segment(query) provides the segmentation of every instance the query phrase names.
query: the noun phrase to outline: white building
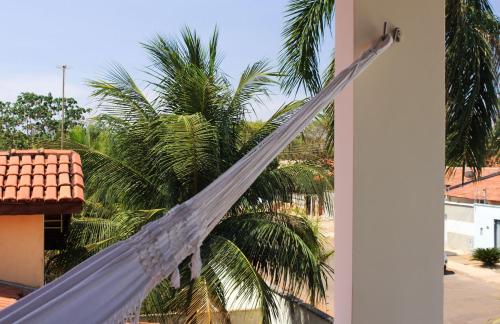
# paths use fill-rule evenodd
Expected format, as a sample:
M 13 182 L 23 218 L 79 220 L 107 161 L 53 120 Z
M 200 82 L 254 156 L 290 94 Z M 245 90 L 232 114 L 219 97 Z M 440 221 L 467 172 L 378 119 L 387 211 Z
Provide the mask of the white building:
M 445 204 L 445 248 L 459 253 L 468 253 L 477 248 L 500 247 L 500 206 L 496 205 L 459 203 L 446 201 Z

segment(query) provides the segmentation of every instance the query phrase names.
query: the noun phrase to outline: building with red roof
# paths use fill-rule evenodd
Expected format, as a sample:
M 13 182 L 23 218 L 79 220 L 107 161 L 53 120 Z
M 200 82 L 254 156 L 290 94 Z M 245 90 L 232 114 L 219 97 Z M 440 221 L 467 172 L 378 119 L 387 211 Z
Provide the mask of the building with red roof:
M 17 286 L 34 288 L 42 286 L 44 282 L 44 251 L 52 249 L 61 248 L 64 244 L 71 215 L 81 211 L 84 200 L 84 184 L 82 166 L 80 157 L 76 152 L 69 150 L 57 150 L 40 149 L 36 150 L 13 150 L 0 152 L 0 284 L 12 283 Z
M 469 169 L 465 169 L 465 174 L 462 178 L 462 168 L 453 168 L 445 175 L 445 187 L 446 185 L 445 196 L 447 201 L 466 203 L 480 203 L 496 205 L 500 205 L 500 167 L 486 167 L 481 170 L 481 175 L 476 182 L 473 178 L 473 172 Z M 462 184 L 462 179 L 464 180 Z

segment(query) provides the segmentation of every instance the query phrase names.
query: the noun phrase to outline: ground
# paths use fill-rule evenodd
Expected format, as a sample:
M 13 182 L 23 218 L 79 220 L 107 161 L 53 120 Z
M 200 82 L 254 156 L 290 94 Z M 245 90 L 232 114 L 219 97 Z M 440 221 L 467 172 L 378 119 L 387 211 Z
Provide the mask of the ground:
M 500 267 L 493 269 L 482 268 L 479 262 L 471 260 L 470 256 L 458 255 L 456 256 L 449 256 L 448 267 L 451 271 L 447 272 L 443 279 L 444 283 L 444 324 L 500 324 Z M 327 296 L 327 302 L 323 305 L 318 305 L 318 308 L 333 316 L 333 297 L 334 281 L 332 280 L 329 284 Z M 331 246 L 333 248 L 334 221 L 330 220 L 321 220 L 321 226 L 322 230 Z M 333 267 L 333 257 L 328 263 Z
M 458 272 L 444 276 L 444 324 L 500 324 L 500 286 L 489 283 L 477 278 Z

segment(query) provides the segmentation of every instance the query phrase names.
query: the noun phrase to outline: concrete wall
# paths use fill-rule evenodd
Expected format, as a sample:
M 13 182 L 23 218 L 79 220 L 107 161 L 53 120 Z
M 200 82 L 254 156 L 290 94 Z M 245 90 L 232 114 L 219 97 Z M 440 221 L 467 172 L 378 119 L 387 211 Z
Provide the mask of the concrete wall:
M 402 42 L 393 46 L 376 61 L 336 99 L 335 117 L 335 319 L 336 323 L 434 324 L 443 322 L 443 212 L 444 208 L 442 179 L 444 170 L 445 104 L 444 0 L 337 0 L 336 5 L 336 70 L 340 72 L 381 36 L 384 21 L 388 21 L 402 29 Z
M 475 221 L 475 233 L 474 248 L 483 248 L 494 247 L 495 245 L 494 234 L 495 236 L 494 227 L 495 220 L 500 220 L 500 206 L 488 205 L 481 205 L 477 204 L 474 205 Z
M 446 201 L 445 204 L 445 248 L 460 253 L 469 253 L 476 248 L 481 248 L 494 247 L 495 243 L 495 228 L 495 220 L 500 220 L 500 206 L 492 205 L 458 203 Z
M 474 214 L 474 205 L 461 203 L 449 202 L 445 202 L 445 247 L 446 249 L 461 253 L 467 253 L 474 249 L 474 237 L 475 233 Z
M 32 287 L 39 287 L 43 285 L 44 281 L 44 230 L 43 215 L 32 215 L 6 216 L 0 215 L 0 280 L 7 281 Z

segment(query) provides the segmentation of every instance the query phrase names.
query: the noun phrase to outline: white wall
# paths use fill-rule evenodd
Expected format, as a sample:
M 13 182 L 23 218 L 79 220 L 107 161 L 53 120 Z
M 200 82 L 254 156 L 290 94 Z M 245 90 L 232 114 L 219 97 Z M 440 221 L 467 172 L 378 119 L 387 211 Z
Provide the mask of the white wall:
M 471 251 L 474 247 L 475 224 L 474 223 L 474 205 L 470 204 L 450 202 L 446 201 L 444 213 L 445 215 L 445 228 L 444 232 L 445 236 L 445 249 L 454 251 L 460 253 L 466 253 Z
M 474 205 L 475 223 L 474 248 L 483 248 L 494 247 L 494 220 L 500 220 L 500 206 L 476 204 Z

